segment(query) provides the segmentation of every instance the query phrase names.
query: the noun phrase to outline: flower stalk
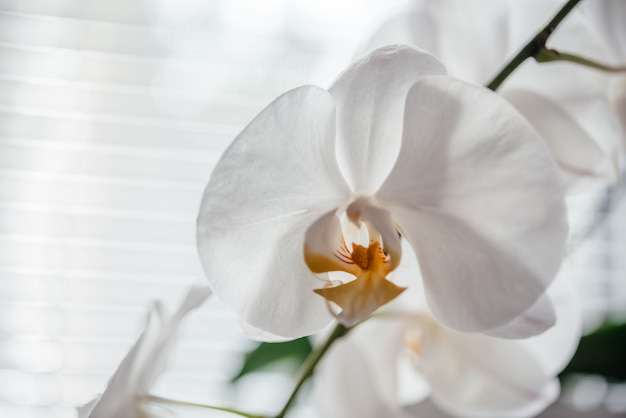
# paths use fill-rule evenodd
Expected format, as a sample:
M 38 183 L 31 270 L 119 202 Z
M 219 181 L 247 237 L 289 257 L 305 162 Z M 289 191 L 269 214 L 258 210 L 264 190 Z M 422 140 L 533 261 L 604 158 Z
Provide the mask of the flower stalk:
M 538 32 L 536 36 L 531 39 L 509 63 L 488 83 L 486 87 L 494 91 L 498 89 L 499 87 L 506 79 L 512 73 L 528 58 L 537 56 L 541 51 L 545 50 L 546 42 L 560 23 L 581 0 L 568 0 L 565 4 L 548 23 L 545 27 Z
M 207 409 L 225 412 L 244 417 L 249 418 L 267 418 L 261 415 L 250 414 L 242 411 L 237 410 L 233 408 L 213 406 L 202 404 L 183 401 L 166 398 L 161 397 L 152 395 L 144 395 L 139 397 L 141 401 L 160 404 L 167 404 L 172 405 Z
M 574 54 L 561 52 L 551 49 L 544 48 L 536 54 L 535 58 L 537 62 L 543 63 L 561 61 L 569 62 L 608 72 L 626 72 L 626 66 L 620 67 L 610 66 L 584 57 Z
M 297 379 L 296 384 L 290 396 L 282 409 L 274 418 L 284 418 L 295 400 L 299 391 L 304 383 L 312 374 L 316 366 L 334 342 L 338 339 L 346 335 L 352 328 L 347 327 L 339 323 L 323 344 L 313 351 L 302 366 Z

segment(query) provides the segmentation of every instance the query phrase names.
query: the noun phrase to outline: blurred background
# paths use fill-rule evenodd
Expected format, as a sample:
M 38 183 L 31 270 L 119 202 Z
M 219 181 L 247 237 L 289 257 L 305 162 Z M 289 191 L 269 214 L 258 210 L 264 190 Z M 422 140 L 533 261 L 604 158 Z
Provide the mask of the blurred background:
M 404 0 L 287 1 L 193 0 L 0 0 L 0 417 L 75 417 L 74 406 L 87 402 L 101 390 L 143 327 L 146 312 L 154 299 L 162 299 L 173 311 L 190 284 L 204 280 L 195 247 L 195 218 L 203 190 L 215 162 L 234 136 L 271 100 L 288 89 L 305 84 L 327 86 L 351 60 L 381 22 L 408 2 Z M 240 368 L 243 354 L 255 345 L 239 334 L 236 318 L 215 298 L 187 320 L 171 369 L 156 388 L 157 394 L 210 403 L 235 403 L 261 412 L 285 400 L 291 379 L 280 371 L 244 377 L 235 389 L 227 384 Z M 607 320 L 626 320 L 626 208 L 622 190 L 599 191 L 577 199 L 575 216 L 579 225 L 571 258 L 585 309 L 586 330 L 591 331 Z M 599 379 L 582 389 L 590 400 L 582 408 L 625 412 L 626 387 Z

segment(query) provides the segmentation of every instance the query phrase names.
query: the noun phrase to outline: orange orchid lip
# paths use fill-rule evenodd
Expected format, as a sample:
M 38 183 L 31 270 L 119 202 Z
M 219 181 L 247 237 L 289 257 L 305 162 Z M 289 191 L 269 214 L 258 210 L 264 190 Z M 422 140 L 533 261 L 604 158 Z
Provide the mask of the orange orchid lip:
M 379 242 L 372 240 L 367 248 L 355 243 L 351 244 L 353 249 L 350 254 L 344 243 L 335 254 L 340 263 L 332 263 L 333 270 L 324 270 L 332 265 L 324 258 L 312 259 L 307 256 L 308 264 L 312 271 L 335 271 L 340 270 L 352 274 L 357 278 L 349 282 L 331 287 L 315 289 L 314 292 L 337 305 L 342 309 L 338 317 L 341 322 L 349 326 L 356 324 L 393 299 L 403 292 L 406 288 L 398 286 L 385 278 L 391 271 L 391 265 Z

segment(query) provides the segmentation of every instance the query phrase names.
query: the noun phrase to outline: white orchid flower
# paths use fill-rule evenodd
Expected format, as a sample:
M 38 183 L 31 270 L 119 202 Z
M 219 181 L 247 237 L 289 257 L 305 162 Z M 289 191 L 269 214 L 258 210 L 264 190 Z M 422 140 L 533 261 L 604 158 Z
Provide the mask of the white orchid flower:
M 428 53 L 408 47 L 394 46 L 376 50 L 343 72 L 328 91 L 314 86 L 299 87 L 282 95 L 261 112 L 234 141 L 215 168 L 204 194 L 198 219 L 198 247 L 205 271 L 215 293 L 238 312 L 242 321 L 258 335 L 293 338 L 317 332 L 332 320 L 327 301 L 340 306 L 339 320 L 351 326 L 403 291 L 385 277 L 400 264 L 401 252 L 398 231 L 408 241 L 420 261 L 426 297 L 435 316 L 446 325 L 461 331 L 482 331 L 506 323 L 534 303 L 558 272 L 567 230 L 562 189 L 554 163 L 539 136 L 507 102 L 493 92 L 446 76 L 444 67 Z M 334 287 L 328 276 L 329 271 L 345 272 L 346 283 Z
M 619 148 L 624 136 L 613 113 L 606 93 L 609 83 L 605 73 L 570 63 L 539 64 L 529 58 L 506 81 L 497 91 L 518 109 L 543 137 L 560 169 L 563 178 L 570 192 L 584 190 L 590 185 L 614 184 L 619 177 Z M 463 0 L 415 0 L 408 9 L 394 16 L 382 24 L 365 49 L 369 50 L 390 43 L 405 43 L 425 49 L 441 60 L 451 75 L 470 82 L 485 84 L 491 80 L 513 56 L 539 30 L 564 2 L 559 0 L 479 0 L 470 2 Z M 558 27 L 548 43 L 548 47 L 606 61 L 611 52 L 593 30 L 589 21 L 575 8 Z
M 147 395 L 158 379 L 164 372 L 182 319 L 192 310 L 197 308 L 208 298 L 211 292 L 207 286 L 192 286 L 185 299 L 174 315 L 167 315 L 161 303 L 155 303 L 149 313 L 145 330 L 122 361 L 117 370 L 110 380 L 104 392 L 94 400 L 83 406 L 78 408 L 79 418 L 140 418 L 157 417 L 157 413 L 149 412 L 146 404 L 142 401 L 141 397 Z
M 459 333 L 443 326 L 434 319 L 425 304 L 416 305 L 413 298 L 409 304 L 403 294 L 404 305 L 398 308 L 399 300 L 380 314 L 361 324 L 331 348 L 317 369 L 314 382 L 316 404 L 321 416 L 331 418 L 396 418 L 414 416 L 407 407 L 427 399 L 443 412 L 442 416 L 465 417 L 521 418 L 535 416 L 555 400 L 559 392 L 558 374 L 574 354 L 581 332 L 579 305 L 569 285 L 567 274 L 564 270 L 546 291 L 550 301 L 554 303 L 558 319 L 555 326 L 540 335 L 522 340 L 503 339 L 476 333 Z M 517 334 L 521 326 L 535 328 L 536 324 L 524 315 L 499 330 L 500 335 L 508 328 L 511 334 Z M 401 275 L 408 274 L 405 268 Z

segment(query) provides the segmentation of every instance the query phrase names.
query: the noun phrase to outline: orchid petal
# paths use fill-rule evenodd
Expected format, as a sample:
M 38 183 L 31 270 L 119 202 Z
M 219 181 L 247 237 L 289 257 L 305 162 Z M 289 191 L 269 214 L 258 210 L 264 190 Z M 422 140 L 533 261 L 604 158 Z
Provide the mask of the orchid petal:
M 100 418 L 107 418 L 121 416 L 130 418 L 143 416 L 139 412 L 142 407 L 136 400 L 136 396 L 147 394 L 158 378 L 163 374 L 181 321 L 185 315 L 202 304 L 211 295 L 211 290 L 206 286 L 191 286 L 183 302 L 177 312 L 171 318 L 166 314 L 163 306 L 159 301 L 154 304 L 149 313 L 146 328 L 120 364 L 117 370 L 110 380 L 105 390 L 98 398 L 78 409 L 79 417 Z
M 415 417 L 440 418 L 455 418 L 450 415 L 444 412 L 435 405 L 428 399 L 427 399 L 419 403 L 410 406 L 409 410 L 413 415 Z
M 607 98 L 607 93 L 611 88 L 611 79 L 601 72 L 563 62 L 559 62 L 543 65 L 531 61 L 524 64 L 502 91 L 505 96 L 508 89 L 525 90 L 544 97 L 548 96 L 556 100 L 555 104 L 563 110 L 571 119 L 576 121 L 576 125 L 584 130 L 605 152 L 610 151 L 621 142 L 621 134 L 617 119 L 612 113 L 610 104 Z
M 554 281 L 546 291 L 555 308 L 557 317 L 557 324 L 540 335 L 517 342 L 532 354 L 538 360 L 549 375 L 556 375 L 565 367 L 572 357 L 578 345 L 582 330 L 581 306 L 572 286 L 572 266 L 566 262 Z
M 399 152 L 402 136 L 402 119 L 404 103 L 407 91 L 417 80 L 432 75 L 445 74 L 445 69 L 431 54 L 405 46 L 390 46 L 376 50 L 353 65 L 343 72 L 329 89 L 337 107 L 337 154 L 343 174 L 355 193 L 364 194 L 375 192 L 391 170 Z
M 626 76 L 616 81 L 614 90 L 614 94 L 612 98 L 612 104 L 616 115 L 621 126 L 623 137 L 626 142 Z M 620 145 L 620 149 L 626 148 L 626 143 L 622 142 Z
M 422 370 L 431 385 L 433 402 L 454 416 L 517 417 L 534 416 L 552 402 L 558 393 L 558 382 L 554 377 L 568 362 L 576 349 L 581 330 L 579 305 L 570 285 L 570 271 L 565 264 L 560 273 L 548 289 L 546 294 L 555 306 L 558 319 L 556 325 L 542 334 L 531 338 L 519 340 L 506 340 L 473 334 L 462 334 L 440 327 L 426 334 L 422 347 Z
M 239 318 L 239 325 L 243 335 L 253 340 L 265 342 L 284 342 L 292 340 L 292 338 L 284 337 L 273 334 L 260 329 L 246 323 Z
M 196 309 L 204 303 L 212 294 L 211 288 L 204 284 L 197 284 L 191 286 L 180 306 L 169 321 L 170 327 L 177 327 L 185 316 L 191 311 Z
M 93 410 L 97 404 L 98 402 L 98 398 L 95 398 L 87 403 L 76 408 L 78 415 L 79 418 L 89 418 Z
M 468 2 L 464 0 L 439 0 L 437 1 L 413 2 L 408 10 L 404 10 L 381 25 L 367 45 L 365 50 L 390 44 L 406 44 L 415 45 L 431 53 L 444 64 L 450 75 L 482 84 L 498 70 L 505 58 L 507 45 L 507 34 L 504 27 L 506 6 L 501 0 L 484 0 L 479 3 Z M 483 48 L 487 43 L 490 48 Z
M 402 416 L 397 399 L 397 357 L 402 345 L 402 340 L 406 326 L 403 321 L 381 319 L 375 318 L 356 328 L 332 347 L 320 364 L 315 374 L 315 389 L 321 416 L 342 418 L 347 417 L 398 417 Z
M 332 353 L 327 356 L 318 367 L 315 375 L 316 381 L 314 387 L 320 416 L 331 418 L 360 417 L 366 418 L 395 417 L 398 405 L 394 402 L 385 402 L 379 391 L 378 376 L 370 369 L 370 365 L 360 352 L 353 347 L 350 343 L 341 341 L 335 344 Z
M 405 400 L 417 402 L 426 398 L 429 392 L 428 386 L 419 373 L 410 362 L 405 350 L 407 329 L 414 315 L 406 312 L 404 314 L 387 312 L 378 317 L 374 317 L 351 332 L 347 338 L 362 354 L 372 372 L 377 378 L 377 383 L 379 387 L 379 395 L 386 403 L 399 402 L 399 395 Z M 410 388 L 406 387 L 407 382 L 416 385 Z
M 440 0 L 412 2 L 407 10 L 403 10 L 382 24 L 367 44 L 365 50 L 390 44 L 402 44 L 415 45 L 429 52 L 442 62 L 451 76 L 482 84 L 495 74 L 506 58 L 509 39 L 506 24 L 508 4 L 500 0 L 486 0 L 476 3 L 463 0 Z M 484 44 L 489 44 L 489 48 L 484 48 Z M 516 50 L 520 46 L 515 44 Z
M 586 131 L 561 106 L 544 96 L 528 90 L 507 89 L 501 93 L 523 115 L 524 115 L 546 142 L 554 159 L 562 171 L 565 180 L 569 186 L 578 185 L 584 179 L 591 181 L 613 184 L 617 181 L 617 174 L 612 160 Z
M 335 109 L 331 96 L 325 90 L 311 86 L 304 86 L 290 91 L 278 98 L 256 117 L 235 140 L 215 168 L 205 192 L 198 219 L 198 248 L 205 272 L 216 294 L 237 311 L 244 322 L 275 335 L 295 338 L 318 331 L 331 320 L 323 300 L 312 292 L 320 283 L 305 264 L 302 249 L 306 229 L 319 217 L 333 208 L 346 204 L 350 194 L 335 161 Z
M 138 377 L 139 379 L 137 384 L 139 389 L 147 390 L 155 384 L 158 378 L 162 375 L 166 368 L 170 353 L 175 342 L 177 333 L 181 323 L 185 316 L 191 311 L 196 309 L 204 303 L 212 293 L 211 289 L 205 285 L 193 285 L 189 289 L 183 301 L 177 311 L 170 317 L 164 314 L 162 307 L 160 310 L 163 323 L 162 327 L 158 333 L 158 339 L 152 348 L 144 362 L 143 367 L 139 370 L 142 372 Z
M 505 340 L 474 334 L 465 334 L 439 327 L 436 331 L 428 333 L 423 341 L 421 355 L 421 369 L 431 386 L 431 400 L 440 408 L 456 417 L 527 417 L 534 416 L 555 400 L 559 391 L 558 380 L 552 377 L 532 355 L 514 340 Z
M 586 1 L 580 6 L 580 11 L 594 18 L 593 27 L 602 37 L 604 41 L 608 43 L 612 51 L 618 55 L 622 60 L 626 59 L 626 29 L 623 23 L 626 19 L 626 3 L 622 0 L 597 0 L 593 1 Z
M 565 62 L 558 62 L 547 64 L 541 64 L 527 59 L 502 88 L 503 95 L 508 89 L 525 90 L 546 97 L 554 98 L 557 106 L 563 109 L 576 124 L 591 136 L 607 155 L 611 154 L 621 141 L 622 136 L 616 118 L 612 113 L 607 98 L 607 91 L 611 91 L 611 78 L 604 72 Z M 610 63 L 615 54 L 608 50 L 606 42 L 602 41 L 595 29 L 579 10 L 574 9 L 565 21 L 556 30 L 549 42 L 559 50 L 574 51 L 579 55 L 603 62 Z M 523 25 L 526 32 L 528 25 L 524 20 L 515 19 Z M 539 10 L 541 1 L 535 1 L 537 7 L 525 9 Z M 560 7 L 556 4 L 551 6 L 555 9 Z
M 396 284 L 408 288 L 403 294 L 388 305 L 386 311 L 397 312 L 405 312 L 419 313 L 430 312 L 424 292 L 423 284 L 419 264 L 415 254 L 412 248 L 405 238 L 401 242 L 403 254 L 402 262 L 398 267 L 390 276 Z
M 543 292 L 558 271 L 567 233 L 563 193 L 555 166 L 543 142 L 523 118 L 504 99 L 486 90 L 446 77 L 433 77 L 417 82 L 408 94 L 402 152 L 392 172 L 375 197 L 394 215 L 400 230 L 412 246 L 420 263 L 427 300 L 435 316 L 446 325 L 462 331 L 486 331 L 508 322 L 531 306 Z
M 548 296 L 544 294 L 526 311 L 505 325 L 484 332 L 484 334 L 495 337 L 511 339 L 532 337 L 544 332 L 555 324 L 556 320 L 556 314 L 552 302 Z
M 413 2 L 407 10 L 402 10 L 381 24 L 373 35 L 368 41 L 363 49 L 365 52 L 393 44 L 419 45 L 420 48 L 436 56 L 439 52 L 436 31 L 435 20 L 430 9 L 432 2 Z
M 437 39 L 437 50 L 431 51 L 446 67 L 450 75 L 465 80 L 481 84 L 487 83 L 490 77 L 498 71 L 505 60 L 508 40 L 507 32 L 504 24 L 507 10 L 506 2 L 499 0 L 483 0 L 479 2 L 468 2 L 464 0 L 441 0 L 427 2 L 431 14 L 436 19 L 437 23 L 434 27 Z M 422 46 L 419 38 L 414 38 L 414 44 Z
M 384 278 L 376 276 L 368 276 L 369 280 L 360 277 L 355 280 L 337 286 L 315 289 L 315 293 L 336 304 L 342 308 L 337 318 L 339 322 L 348 327 L 352 327 L 365 319 L 379 308 L 391 301 L 401 294 L 406 289 L 396 285 L 388 280 Z
M 342 230 L 342 226 L 340 221 L 336 214 L 336 210 L 332 210 L 319 218 L 308 228 L 305 235 L 304 248 L 304 258 L 307 265 L 313 273 L 324 273 L 332 271 L 343 271 L 356 276 L 360 270 L 350 258 L 350 252 L 346 244 Z
M 399 353 L 397 360 L 397 399 L 400 404 L 405 406 L 412 405 L 425 400 L 430 394 L 430 388 L 428 382 L 415 366 L 415 360 L 412 353 L 408 350 L 404 350 Z
M 133 417 L 136 409 L 134 397 L 140 392 L 145 392 L 145 388 L 139 387 L 138 383 L 143 367 L 151 367 L 146 361 L 150 355 L 150 351 L 158 340 L 158 333 L 162 327 L 163 317 L 162 306 L 158 302 L 149 311 L 146 327 L 142 334 L 121 362 L 117 370 L 110 380 L 104 392 L 94 402 L 86 405 L 92 409 L 84 408 L 80 410 L 81 415 L 84 411 L 88 418 L 108 418 L 112 416 L 126 416 Z
M 575 126 L 584 130 L 602 150 L 605 162 L 590 160 L 592 174 L 606 176 L 597 180 L 610 183 L 614 182 L 616 170 L 611 167 L 616 145 L 620 142 L 620 133 L 606 99 L 606 91 L 611 89 L 608 78 L 603 72 L 567 63 L 539 64 L 528 59 L 507 79 L 500 91 L 505 97 L 509 89 L 521 90 L 556 99 L 554 105 L 560 107 L 571 119 L 576 121 Z M 573 10 L 552 35 L 550 45 L 561 51 L 575 51 L 580 55 L 615 65 L 621 64 L 615 57 L 622 51 L 622 57 L 626 57 L 626 36 L 617 36 L 623 28 L 624 7 L 621 0 L 612 2 L 591 2 Z M 561 1 L 532 0 L 523 2 L 505 1 L 509 16 L 485 16 L 488 24 L 474 25 L 476 31 L 483 27 L 494 29 L 499 28 L 501 35 L 490 37 L 498 40 L 508 38 L 508 53 L 517 52 L 522 45 L 527 42 L 528 34 L 545 25 L 545 17 L 555 13 L 562 5 Z M 449 45 L 440 53 L 434 53 L 446 66 L 450 74 L 472 81 L 478 81 L 464 72 L 458 72 L 444 56 L 444 52 L 458 58 L 457 49 Z M 572 175 L 565 170 L 567 185 L 573 185 L 583 180 L 582 187 L 591 180 L 588 176 Z M 492 54 L 489 47 L 489 51 L 477 50 L 472 61 L 483 62 Z M 432 30 L 439 30 L 446 25 L 446 16 L 438 16 Z M 529 120 L 535 127 L 545 119 L 549 122 L 552 117 L 548 114 Z M 571 167 L 581 174 L 591 171 L 579 164 Z M 572 141 L 566 152 L 571 154 L 576 152 L 577 141 Z M 582 11 L 589 11 L 598 21 L 592 22 Z M 561 123 L 555 122 L 553 126 L 572 126 L 567 122 Z M 610 16 L 601 15 L 611 8 Z M 460 25 L 461 18 L 451 19 Z M 457 38 L 473 39 L 470 35 Z M 499 61 L 503 62 L 504 55 L 499 55 Z M 472 50 L 469 46 L 462 51 Z M 564 141 L 568 135 L 562 135 Z M 589 156 L 597 155 L 597 151 Z M 497 71 L 492 71 L 492 77 Z M 608 50 L 612 45 L 613 51 Z M 480 45 L 485 43 L 476 41 Z

